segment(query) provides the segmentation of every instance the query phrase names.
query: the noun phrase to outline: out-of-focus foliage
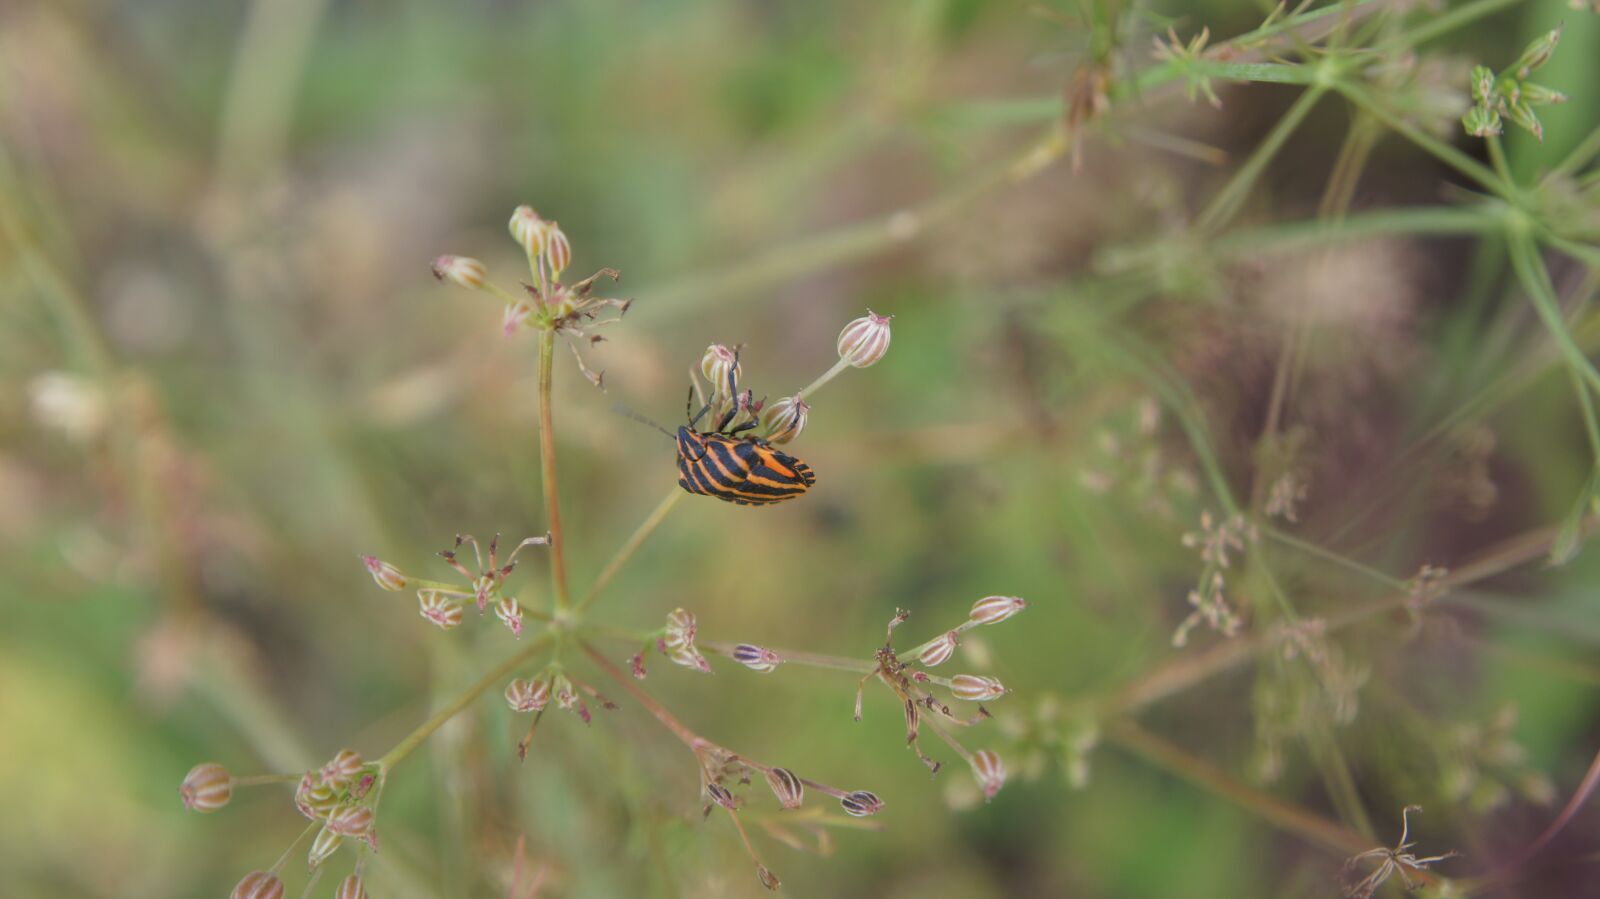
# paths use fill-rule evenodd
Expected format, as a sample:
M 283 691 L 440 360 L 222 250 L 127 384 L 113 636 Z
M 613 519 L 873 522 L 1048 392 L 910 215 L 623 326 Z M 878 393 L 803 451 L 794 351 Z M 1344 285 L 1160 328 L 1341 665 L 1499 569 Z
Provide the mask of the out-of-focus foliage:
M 1268 14 L 1256 3 L 984 3 L 977 0 L 377 3 L 371 0 L 15 0 L 0 6 L 0 543 L 0 865 L 8 897 L 215 896 L 277 859 L 304 826 L 284 786 L 237 787 L 225 810 L 186 812 L 177 787 L 193 763 L 215 759 L 239 774 L 309 770 L 346 745 L 376 758 L 517 646 L 499 626 L 441 632 L 420 619 L 410 594 L 375 590 L 360 553 L 433 578 L 456 533 L 543 534 L 532 340 L 500 333 L 499 305 L 427 276 L 437 253 L 469 253 L 510 288 L 528 274 L 501 222 L 521 202 L 562 223 L 579 274 L 614 265 L 633 308 L 584 359 L 606 376 L 601 394 L 560 356 L 555 395 L 568 563 L 580 592 L 676 481 L 672 443 L 611 409 L 617 401 L 675 427 L 689 372 L 709 343 L 741 344 L 745 383 L 774 399 L 792 394 L 832 363 L 839 327 L 868 308 L 896 316 L 889 354 L 819 394 L 793 450 L 818 472 L 810 494 L 770 510 L 685 498 L 595 603 L 595 619 L 648 631 L 681 606 L 697 615 L 701 637 L 869 659 L 897 607 L 930 636 L 991 593 L 1027 597 L 1025 618 L 965 635 L 952 666 L 1000 677 L 1011 689 L 969 744 L 1004 756 L 1010 781 L 987 805 L 958 758 L 933 779 L 905 747 L 902 710 L 877 690 L 852 722 L 853 674 L 789 664 L 759 675 L 717 657 L 712 678 L 656 661 L 643 686 L 700 733 L 757 757 L 883 797 L 882 832 L 829 831 L 831 855 L 800 853 L 751 828 L 788 892 L 809 896 L 1324 896 L 1338 893 L 1345 858 L 1394 841 L 1405 805 L 1418 857 L 1461 851 L 1427 873 L 1466 879 L 1515 860 L 1582 780 L 1600 724 L 1595 552 L 1585 549 L 1595 464 L 1582 359 L 1597 352 L 1599 15 L 1558 2 L 1347 3 L 1265 43 L 1228 43 Z M 491 692 L 438 732 L 385 789 L 367 887 L 375 897 L 505 896 L 517 866 L 549 896 L 761 894 L 725 815 L 706 818 L 691 756 L 613 683 L 620 710 L 544 724 L 525 763 L 511 751 L 526 725 Z M 1463 133 L 1473 65 L 1500 72 L 1564 19 L 1563 35 L 1537 82 L 1570 98 L 1538 109 L 1543 138 L 1509 127 L 1502 146 Z M 1522 895 L 1592 895 L 1599 818 L 1585 810 L 1515 876 Z M 548 559 L 530 550 L 518 598 L 548 606 Z M 349 872 L 344 858 L 315 889 L 324 896 Z M 283 875 L 299 891 L 303 843 Z M 1553 540 L 1571 560 L 1540 568 Z

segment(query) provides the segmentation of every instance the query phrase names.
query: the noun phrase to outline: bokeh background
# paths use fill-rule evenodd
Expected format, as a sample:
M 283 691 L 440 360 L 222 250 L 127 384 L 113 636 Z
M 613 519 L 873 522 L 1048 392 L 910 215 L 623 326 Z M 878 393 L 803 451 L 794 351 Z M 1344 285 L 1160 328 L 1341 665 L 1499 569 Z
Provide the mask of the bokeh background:
M 967 742 L 1006 757 L 1011 782 L 985 805 L 958 759 L 933 780 L 905 748 L 899 707 L 881 690 L 852 723 L 853 676 L 791 665 L 761 676 L 717 658 L 711 678 L 655 660 L 645 687 L 707 737 L 817 778 L 883 796 L 882 831 L 829 830 L 829 854 L 804 854 L 756 833 L 763 855 L 794 896 L 1337 896 L 1343 852 L 1283 820 L 1301 813 L 1390 844 L 1407 803 L 1420 852 L 1463 851 L 1441 870 L 1464 877 L 1516 855 L 1576 788 L 1600 739 L 1594 555 L 1545 569 L 1540 554 L 1444 599 L 1330 628 L 1309 668 L 1273 648 L 1186 681 L 1229 640 L 1201 626 L 1182 649 L 1171 644 L 1202 563 L 1182 539 L 1217 502 L 1194 442 L 1196 422 L 1240 497 L 1290 472 L 1305 494 L 1282 531 L 1404 582 L 1426 564 L 1454 569 L 1565 517 L 1591 468 L 1570 386 L 1493 241 L 1462 234 L 1322 242 L 1277 225 L 1314 219 L 1357 115 L 1330 96 L 1287 141 L 1219 237 L 1194 222 L 1298 96 L 1290 85 L 1218 85 L 1220 110 L 1171 87 L 1122 92 L 1167 24 L 1220 41 L 1259 25 L 1267 5 L 1227 0 L 1139 5 L 912 2 L 259 0 L 9 0 L 0 11 L 0 807 L 0 892 L 17 897 L 213 897 L 278 856 L 304 825 L 281 787 L 250 788 L 214 816 L 184 811 L 176 787 L 192 763 L 215 759 L 238 773 L 305 770 L 346 745 L 375 757 L 515 647 L 491 618 L 444 634 L 418 618 L 410 595 L 379 592 L 360 566 L 365 552 L 434 578 L 454 534 L 542 534 L 531 336 L 502 336 L 498 303 L 428 277 L 435 254 L 475 255 L 508 287 L 527 275 L 502 223 L 519 202 L 559 221 L 574 245 L 574 273 L 615 266 L 634 308 L 585 358 L 606 373 L 603 394 L 558 357 L 556 414 L 571 568 L 581 589 L 675 481 L 670 443 L 610 410 L 615 401 L 675 425 L 688 372 L 709 342 L 743 343 L 747 384 L 773 397 L 795 390 L 833 363 L 838 329 L 868 308 L 895 316 L 889 356 L 824 387 L 796 450 L 819 472 L 811 495 L 773 510 L 683 501 L 594 606 L 598 621 L 647 631 L 680 605 L 697 613 L 703 637 L 866 657 L 897 607 L 917 640 L 957 623 L 987 593 L 1027 597 L 1024 616 L 974 633 L 950 667 L 998 675 L 1014 690 Z M 592 724 L 548 716 L 525 764 L 510 751 L 522 727 L 493 690 L 401 767 L 386 792 L 368 887 L 376 897 L 506 896 L 518 838 L 546 896 L 761 894 L 725 815 L 703 819 L 691 756 L 617 689 L 620 708 Z M 1482 156 L 1457 125 L 1471 63 L 1502 65 L 1563 19 L 1564 43 L 1542 80 L 1573 98 L 1545 114 L 1546 140 L 1508 136 L 1510 166 L 1527 178 L 1562 156 L 1600 121 L 1600 30 L 1594 13 L 1542 0 L 1503 7 L 1420 48 L 1418 85 L 1446 140 Z M 1405 140 L 1375 139 L 1349 187 L 1351 210 L 1463 203 L 1469 184 Z M 1243 551 L 1271 564 L 1296 609 L 1324 621 L 1396 592 L 1379 579 L 1267 539 Z M 1600 817 L 1580 814 L 1507 895 L 1594 895 Z M 1107 60 L 1117 103 L 1065 153 L 1054 134 L 1093 59 Z M 1310 320 L 1281 443 L 1258 449 L 1284 333 Z M 1259 573 L 1229 582 L 1249 640 L 1269 632 L 1276 607 Z M 536 553 L 517 575 L 524 604 L 549 602 L 546 561 Z M 1551 259 L 1563 298 L 1594 292 L 1593 272 Z M 329 894 L 353 858 L 345 851 L 313 895 Z M 1130 683 L 1156 692 L 1123 710 Z

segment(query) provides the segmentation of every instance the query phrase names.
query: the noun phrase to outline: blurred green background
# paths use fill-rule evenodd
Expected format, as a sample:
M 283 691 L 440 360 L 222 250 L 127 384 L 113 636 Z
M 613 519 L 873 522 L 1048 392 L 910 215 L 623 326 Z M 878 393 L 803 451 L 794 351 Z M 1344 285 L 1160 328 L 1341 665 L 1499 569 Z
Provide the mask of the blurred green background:
M 1391 845 L 1405 804 L 1422 854 L 1462 850 L 1445 875 L 1483 873 L 1527 844 L 1578 784 L 1600 736 L 1596 562 L 1589 552 L 1559 570 L 1526 563 L 1410 615 L 1398 607 L 1330 631 L 1311 670 L 1273 648 L 1135 708 L 1141 730 L 1130 735 L 1092 710 L 1229 645 L 1204 626 L 1173 648 L 1201 563 L 1181 537 L 1219 504 L 1193 441 L 1198 426 L 1242 502 L 1264 470 L 1294 471 L 1306 495 L 1284 532 L 1405 581 L 1425 563 L 1453 569 L 1563 519 L 1591 469 L 1571 388 L 1492 239 L 1434 234 L 1319 244 L 1274 225 L 1313 220 L 1357 115 L 1335 96 L 1318 103 L 1217 235 L 1194 222 L 1290 107 L 1298 87 L 1218 83 L 1220 110 L 1169 89 L 1125 90 L 1170 20 L 1184 39 L 1209 25 L 1213 44 L 1260 25 L 1268 6 L 1235 0 L 1147 5 L 716 0 L 440 3 L 364 0 L 10 0 L 0 8 L 0 604 L 0 893 L 28 897 L 216 896 L 277 857 L 304 825 L 282 787 L 249 788 L 214 816 L 184 811 L 176 787 L 194 762 L 218 760 L 238 774 L 308 769 L 347 745 L 375 758 L 515 647 L 492 617 L 444 634 L 418 618 L 410 595 L 377 591 L 357 559 L 369 552 L 430 578 L 455 533 L 542 534 L 532 337 L 501 335 L 498 303 L 428 277 L 435 254 L 475 255 L 512 289 L 527 271 L 501 223 L 522 202 L 559 221 L 574 245 L 574 275 L 615 266 L 634 308 L 585 359 L 606 371 L 604 395 L 558 356 L 556 410 L 570 569 L 581 591 L 676 480 L 670 443 L 610 410 L 617 400 L 675 426 L 687 375 L 708 343 L 743 344 L 747 384 L 776 398 L 832 365 L 838 329 L 868 308 L 895 316 L 888 357 L 824 387 L 795 451 L 819 473 L 811 495 L 772 510 L 684 500 L 594 606 L 597 621 L 648 631 L 679 605 L 697 613 L 703 637 L 868 658 L 896 607 L 911 611 L 906 646 L 954 625 L 985 594 L 1026 596 L 1024 616 L 971 634 L 950 668 L 998 675 L 1013 690 L 964 741 L 1006 757 L 1011 782 L 984 805 L 958 758 L 933 780 L 905 748 L 900 708 L 880 689 L 852 723 L 853 675 L 788 665 L 760 676 L 717 657 L 711 678 L 653 659 L 646 688 L 700 733 L 758 758 L 885 799 L 881 832 L 832 830 L 830 856 L 799 853 L 754 830 L 760 851 L 794 896 L 1336 896 L 1346 855 L 1280 819 L 1289 809 Z M 726 815 L 703 819 L 691 755 L 590 665 L 568 661 L 622 705 L 585 728 L 569 715 L 547 717 L 525 764 L 510 751 L 523 726 L 492 690 L 398 770 L 386 792 L 368 886 L 374 896 L 506 896 L 518 837 L 548 896 L 760 895 Z M 1573 97 L 1544 114 L 1545 142 L 1509 135 L 1510 168 L 1531 179 L 1600 122 L 1600 19 L 1544 0 L 1510 4 L 1417 48 L 1442 138 L 1482 157 L 1457 124 L 1472 62 L 1506 66 L 1534 36 L 1567 22 L 1545 82 Z M 1411 144 L 1387 134 L 1356 169 L 1351 210 L 1461 204 L 1470 185 Z M 1304 615 L 1332 619 L 1395 589 L 1276 540 L 1250 545 Z M 1594 866 L 1600 820 L 1590 809 L 1506 895 L 1600 895 Z M 1113 108 L 1038 172 L 1004 168 L 1052 132 L 1097 60 L 1110 79 Z M 1258 448 L 1284 333 L 1309 321 L 1282 445 Z M 1272 634 L 1268 576 L 1252 562 L 1227 588 L 1248 634 Z M 535 551 L 514 582 L 525 605 L 548 603 L 547 559 Z M 1594 270 L 1553 258 L 1551 272 L 1564 299 L 1594 292 Z M 1139 750 L 1142 733 L 1216 768 L 1224 782 Z M 346 850 L 313 895 L 329 894 L 354 857 Z

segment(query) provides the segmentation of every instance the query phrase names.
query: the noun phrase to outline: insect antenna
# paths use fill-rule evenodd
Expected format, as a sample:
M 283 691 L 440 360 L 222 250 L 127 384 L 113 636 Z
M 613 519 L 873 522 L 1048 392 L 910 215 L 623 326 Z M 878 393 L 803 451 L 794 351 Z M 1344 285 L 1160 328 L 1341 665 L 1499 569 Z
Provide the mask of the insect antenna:
M 653 420 L 639 413 L 620 402 L 613 404 L 612 411 L 617 414 L 653 428 L 670 438 L 676 440 L 676 435 Z

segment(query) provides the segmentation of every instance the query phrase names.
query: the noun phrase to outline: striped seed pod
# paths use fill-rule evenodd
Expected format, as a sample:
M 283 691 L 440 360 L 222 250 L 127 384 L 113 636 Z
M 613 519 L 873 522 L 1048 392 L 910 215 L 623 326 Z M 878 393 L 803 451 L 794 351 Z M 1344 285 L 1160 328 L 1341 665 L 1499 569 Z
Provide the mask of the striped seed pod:
M 951 658 L 958 644 L 958 633 L 952 630 L 928 644 L 918 656 L 918 662 L 927 667 L 935 667 Z
M 844 797 L 840 802 L 841 806 L 847 814 L 856 817 L 864 817 L 872 815 L 881 810 L 884 804 L 876 795 L 868 791 L 855 791 Z
M 368 838 L 372 830 L 376 815 L 368 805 L 346 805 L 336 810 L 328 819 L 327 827 L 342 836 Z
M 484 286 L 486 278 L 486 266 L 480 261 L 474 258 L 448 255 L 443 255 L 436 258 L 432 264 L 432 273 L 439 281 L 447 281 L 468 289 L 478 289 Z
M 231 798 L 232 779 L 229 773 L 222 765 L 215 763 L 203 763 L 192 768 L 185 777 L 180 787 L 180 796 L 186 808 L 197 812 L 208 813 L 216 811 L 227 805 Z
M 701 372 L 710 385 L 713 400 L 719 397 L 729 397 L 736 392 L 741 368 L 735 351 L 722 344 L 711 344 L 706 350 L 701 361 Z
M 570 265 L 572 251 L 569 240 L 556 222 L 550 221 L 545 224 L 545 236 L 544 259 L 549 268 L 552 281 L 559 281 L 560 276 Z
M 974 752 L 971 764 L 974 775 L 987 800 L 992 799 L 1004 784 L 1006 777 L 1005 765 L 999 755 L 991 750 L 984 749 Z
M 892 317 L 877 315 L 869 310 L 867 315 L 852 321 L 842 330 L 837 343 L 838 356 L 854 367 L 863 368 L 873 365 L 885 355 L 890 344 L 890 324 Z
M 280 879 L 270 872 L 256 871 L 248 874 L 236 885 L 231 895 L 231 899 L 282 899 L 285 892 L 284 886 Z
M 811 407 L 797 394 L 791 397 L 783 397 L 773 402 L 762 415 L 762 421 L 768 442 L 775 444 L 785 444 L 796 438 L 806 425 Z
M 359 753 L 350 749 L 343 749 L 324 765 L 320 773 L 323 782 L 336 789 L 344 789 L 365 765 L 365 761 Z
M 772 768 L 766 774 L 767 781 L 783 808 L 788 809 L 798 808 L 802 805 L 804 796 L 804 786 L 798 777 L 788 770 L 783 768 Z
M 979 600 L 972 607 L 969 619 L 974 624 L 983 625 L 996 624 L 1013 616 L 1026 608 L 1026 601 L 1019 597 L 999 596 L 990 596 Z
M 727 788 L 717 783 L 709 783 L 706 787 L 707 795 L 716 803 L 734 812 L 738 809 L 737 800 Z
M 364 555 L 361 560 L 369 573 L 380 588 L 392 592 L 397 592 L 405 588 L 407 581 L 405 575 L 396 567 L 371 555 Z
M 773 671 L 782 662 L 782 658 L 774 651 L 765 647 L 749 644 L 738 644 L 732 652 L 732 658 L 746 667 L 756 671 L 765 673 Z
M 1007 691 L 1003 684 L 996 678 L 967 674 L 962 674 L 951 677 L 950 690 L 956 698 L 967 701 L 984 701 L 996 699 L 1004 695 Z
M 343 843 L 344 836 L 334 831 L 330 825 L 325 825 L 318 833 L 308 853 L 307 859 L 309 867 L 315 868 L 337 851 Z
M 508 224 L 509 233 L 531 258 L 542 254 L 545 248 L 546 224 L 530 206 L 523 205 L 516 208 Z
M 340 883 L 334 895 L 334 899 L 368 899 L 368 894 L 359 875 L 351 874 Z

